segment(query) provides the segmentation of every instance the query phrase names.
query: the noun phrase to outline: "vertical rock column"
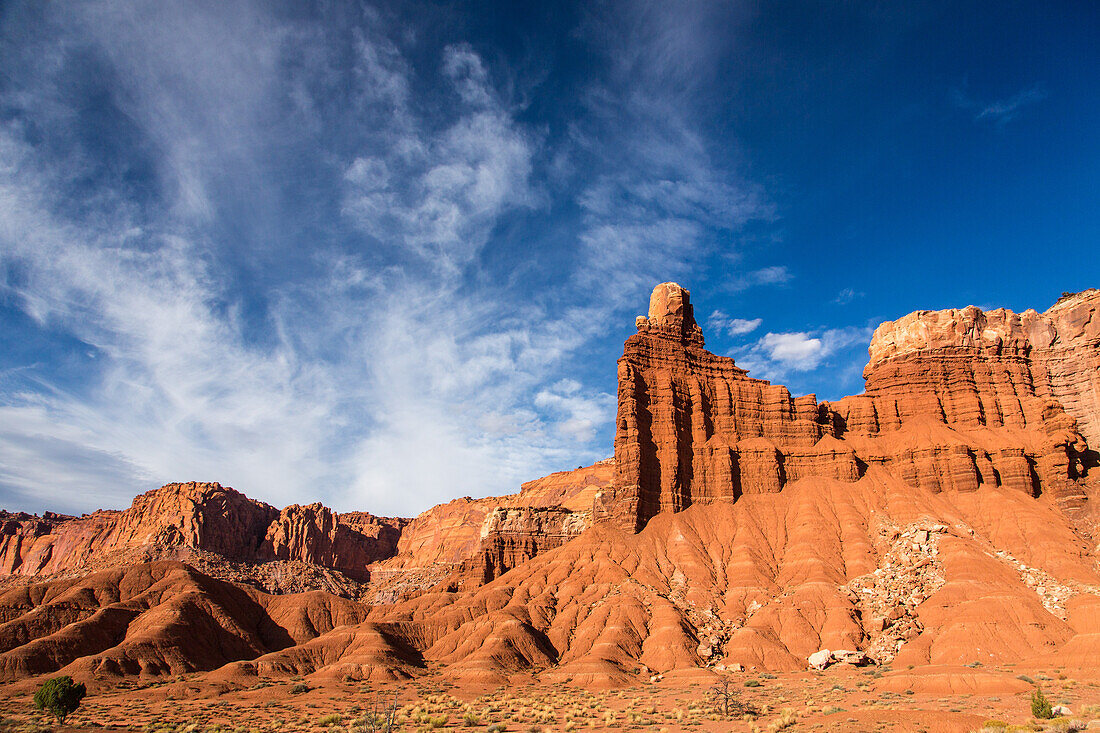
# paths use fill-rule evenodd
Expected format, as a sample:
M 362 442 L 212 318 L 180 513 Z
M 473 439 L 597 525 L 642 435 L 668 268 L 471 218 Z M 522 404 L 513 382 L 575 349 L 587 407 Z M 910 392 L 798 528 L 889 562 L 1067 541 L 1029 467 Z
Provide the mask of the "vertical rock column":
M 609 519 L 627 531 L 639 531 L 658 512 L 683 510 L 697 502 L 730 501 L 745 493 L 777 492 L 784 484 L 783 461 L 785 448 L 810 448 L 823 434 L 824 427 L 816 422 L 819 411 L 813 395 L 794 400 L 787 389 L 751 378 L 729 358 L 706 352 L 702 332 L 695 319 L 689 291 L 674 283 L 662 283 L 653 290 L 648 315 L 636 318 L 638 333 L 627 339 L 618 367 L 618 407 L 615 446 L 616 474 L 614 486 L 599 499 L 594 508 L 597 519 Z

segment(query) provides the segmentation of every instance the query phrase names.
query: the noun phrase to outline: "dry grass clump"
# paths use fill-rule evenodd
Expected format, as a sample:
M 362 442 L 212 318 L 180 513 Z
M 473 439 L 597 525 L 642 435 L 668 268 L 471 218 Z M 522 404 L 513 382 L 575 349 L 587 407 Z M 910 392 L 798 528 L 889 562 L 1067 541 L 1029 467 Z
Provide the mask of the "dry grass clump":
M 743 675 L 729 675 L 731 698 L 744 707 L 724 716 L 708 688 L 715 679 L 692 683 L 676 693 L 643 685 L 613 690 L 590 690 L 566 686 L 549 688 L 536 683 L 495 689 L 475 699 L 453 697 L 460 689 L 450 684 L 412 679 L 403 686 L 357 684 L 351 687 L 313 682 L 310 695 L 288 694 L 294 684 L 306 685 L 304 680 L 279 682 L 278 689 L 249 691 L 256 678 L 239 685 L 215 690 L 203 696 L 178 698 L 155 692 L 147 699 L 141 695 L 124 693 L 77 724 L 127 725 L 136 733 L 144 726 L 146 733 L 364 733 L 383 730 L 375 713 L 395 711 L 393 730 L 416 731 L 453 730 L 522 732 L 532 730 L 577 732 L 591 730 L 677 730 L 689 732 L 729 725 L 737 729 L 768 733 L 801 729 L 812 718 L 823 730 L 840 724 L 857 703 L 850 699 L 858 680 L 868 679 L 854 672 L 837 684 L 834 679 L 809 680 L 807 685 L 784 676 L 768 677 L 754 671 L 751 676 L 762 683 L 759 689 L 745 689 Z M 1018 716 L 1026 727 L 990 719 L 973 733 L 1066 732 L 1084 728 L 1078 720 L 1058 718 L 1036 721 L 1027 716 L 1028 694 L 987 709 L 990 717 Z M 1088 697 L 1046 689 L 1050 702 L 1072 706 L 1080 719 L 1100 718 L 1100 705 L 1083 708 L 1100 684 L 1083 682 L 1078 689 Z M 860 708 L 890 708 L 909 700 L 900 690 L 896 693 L 876 690 L 870 698 L 858 701 Z M 933 701 L 945 712 L 967 707 L 956 694 Z M 0 726 L 0 733 L 20 733 L 18 726 Z M 0 699 L 0 713 L 9 712 Z
M 786 729 L 792 727 L 797 721 L 797 715 L 794 709 L 790 708 L 784 708 L 779 717 L 768 726 L 768 731 L 777 731 Z
M 1093 704 L 1095 705 L 1087 705 L 1081 708 L 1080 713 L 1085 720 L 1090 720 L 1100 719 L 1100 705 Z
M 999 720 L 988 720 L 983 723 L 983 727 L 979 729 L 979 733 L 1035 733 L 1045 730 L 1043 726 L 1034 722 L 1030 722 L 1022 724 L 1009 724 Z

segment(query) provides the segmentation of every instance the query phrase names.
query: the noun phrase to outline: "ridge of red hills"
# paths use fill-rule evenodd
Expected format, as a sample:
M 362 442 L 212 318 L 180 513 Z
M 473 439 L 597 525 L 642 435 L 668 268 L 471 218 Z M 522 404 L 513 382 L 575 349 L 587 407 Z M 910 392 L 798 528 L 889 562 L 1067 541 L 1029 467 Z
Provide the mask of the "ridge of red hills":
M 686 289 L 668 282 L 657 286 L 619 361 L 614 458 L 526 483 L 514 496 L 452 500 L 411 519 L 334 512 L 318 503 L 277 509 L 216 483 L 173 483 L 138 496 L 130 508 L 76 517 L 3 512 L 0 523 L 0 680 L 13 681 L 61 672 L 96 685 L 127 677 L 161 678 L 198 673 L 223 684 L 271 677 L 381 681 L 435 674 L 456 682 L 498 685 L 522 674 L 550 684 L 621 685 L 699 670 L 804 670 L 837 660 L 929 668 L 1057 661 L 1060 667 L 1088 669 L 1100 658 L 1100 587 L 1096 449 L 1100 444 L 1100 290 L 1068 295 L 1045 312 L 965 309 L 916 312 L 878 327 L 871 341 L 863 394 L 824 403 L 750 376 L 731 359 L 708 352 Z

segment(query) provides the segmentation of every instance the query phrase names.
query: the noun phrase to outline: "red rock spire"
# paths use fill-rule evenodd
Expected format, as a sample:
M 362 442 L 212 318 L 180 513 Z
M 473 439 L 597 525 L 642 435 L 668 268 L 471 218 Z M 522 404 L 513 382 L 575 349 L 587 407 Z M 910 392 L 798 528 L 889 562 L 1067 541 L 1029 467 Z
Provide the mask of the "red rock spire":
M 690 292 L 675 282 L 664 282 L 654 288 L 650 300 L 648 317 L 640 316 L 635 320 L 639 333 L 672 339 L 699 347 L 704 347 L 703 334 L 694 317 L 690 297 Z

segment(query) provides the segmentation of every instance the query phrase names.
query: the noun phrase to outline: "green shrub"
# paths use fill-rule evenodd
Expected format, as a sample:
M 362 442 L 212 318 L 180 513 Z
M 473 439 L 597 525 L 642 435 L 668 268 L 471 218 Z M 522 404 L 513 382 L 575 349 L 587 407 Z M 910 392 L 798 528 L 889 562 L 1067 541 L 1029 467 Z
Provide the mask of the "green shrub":
M 69 675 L 48 679 L 36 692 L 34 696 L 34 701 L 37 709 L 47 711 L 54 716 L 58 723 L 63 725 L 66 717 L 77 709 L 86 694 L 86 689 L 83 683 L 75 684 Z
M 474 712 L 468 712 L 464 715 L 463 719 L 465 726 L 469 727 L 476 726 L 480 723 L 479 718 Z
M 309 692 L 311 688 L 307 684 L 299 682 L 291 687 L 289 691 L 293 694 L 300 694 L 304 693 Z
M 319 719 L 317 724 L 324 726 L 331 726 L 340 724 L 344 720 L 341 714 L 330 714 Z
M 749 679 L 744 682 L 744 687 L 760 687 L 761 683 L 757 680 L 753 679 Z
M 1040 688 L 1036 688 L 1031 697 L 1031 711 L 1034 718 L 1041 719 L 1049 719 L 1053 718 L 1053 714 L 1052 707 L 1049 701 L 1045 696 Z

